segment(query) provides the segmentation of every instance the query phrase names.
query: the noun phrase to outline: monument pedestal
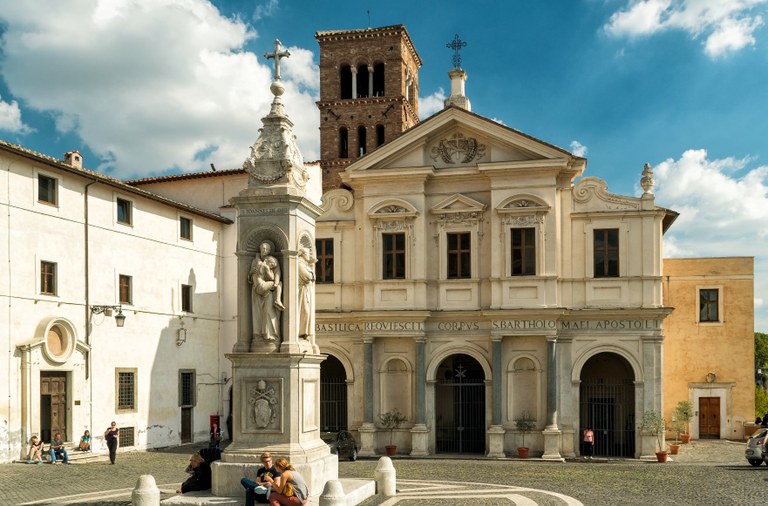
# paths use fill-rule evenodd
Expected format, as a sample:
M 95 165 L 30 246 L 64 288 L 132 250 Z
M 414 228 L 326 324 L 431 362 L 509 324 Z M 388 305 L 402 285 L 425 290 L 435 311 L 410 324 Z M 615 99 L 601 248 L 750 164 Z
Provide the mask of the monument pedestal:
M 326 358 L 322 355 L 305 353 L 233 353 L 225 356 L 233 363 L 233 442 L 222 455 L 222 459 L 213 465 L 213 494 L 219 496 L 234 496 L 244 493 L 240 481 L 248 466 L 260 467 L 260 454 L 271 451 L 275 459 L 285 457 L 306 480 L 311 496 L 319 496 L 328 480 L 338 480 L 338 459 L 320 437 L 319 414 L 320 392 L 320 363 Z

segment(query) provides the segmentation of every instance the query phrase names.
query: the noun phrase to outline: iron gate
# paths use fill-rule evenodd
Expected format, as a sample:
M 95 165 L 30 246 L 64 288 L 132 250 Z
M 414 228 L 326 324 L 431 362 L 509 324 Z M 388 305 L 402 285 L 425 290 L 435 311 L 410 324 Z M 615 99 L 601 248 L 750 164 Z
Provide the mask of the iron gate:
M 320 408 L 321 431 L 326 432 L 337 432 L 343 430 L 348 430 L 347 423 L 347 386 L 345 378 L 322 378 L 321 383 Z
M 588 426 L 592 428 L 594 435 L 594 452 L 595 456 L 618 457 L 634 457 L 635 451 L 634 385 L 628 383 L 618 384 L 586 383 L 582 382 L 580 389 L 580 416 L 581 430 Z
M 454 367 L 452 377 L 437 381 L 435 389 L 436 445 L 436 453 L 484 453 L 485 447 L 485 387 L 482 376 L 476 377 L 469 373 L 462 363 L 454 361 Z

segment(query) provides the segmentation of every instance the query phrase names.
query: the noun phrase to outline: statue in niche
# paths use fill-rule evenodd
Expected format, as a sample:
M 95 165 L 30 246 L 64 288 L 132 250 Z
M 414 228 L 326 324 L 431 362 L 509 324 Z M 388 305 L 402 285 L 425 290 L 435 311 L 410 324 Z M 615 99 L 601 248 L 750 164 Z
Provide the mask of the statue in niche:
M 298 283 L 299 305 L 299 323 L 298 336 L 306 338 L 312 334 L 312 327 L 311 316 L 313 311 L 312 304 L 312 288 L 315 278 L 314 265 L 316 261 L 309 248 L 304 247 L 299 250 L 298 257 Z
M 265 380 L 259 380 L 256 386 L 251 388 L 249 393 L 250 397 L 248 402 L 251 407 L 249 415 L 250 421 L 255 424 L 257 428 L 263 429 L 269 426 L 275 418 L 276 414 L 274 407 L 278 404 L 278 400 L 273 387 L 267 387 Z
M 252 288 L 253 337 L 272 342 L 280 340 L 279 316 L 284 307 L 281 301 L 282 293 L 281 271 L 277 259 L 271 255 L 271 244 L 265 241 L 260 244 L 259 255 L 252 261 L 248 278 Z

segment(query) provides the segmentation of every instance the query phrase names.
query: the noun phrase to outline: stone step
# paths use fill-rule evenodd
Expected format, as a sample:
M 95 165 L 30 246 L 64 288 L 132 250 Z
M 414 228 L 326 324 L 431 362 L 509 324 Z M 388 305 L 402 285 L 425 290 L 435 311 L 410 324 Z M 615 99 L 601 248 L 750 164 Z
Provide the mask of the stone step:
M 233 497 L 213 496 L 209 491 L 204 492 L 191 492 L 181 495 L 177 495 L 161 501 L 161 505 L 167 505 L 202 506 L 211 505 L 222 506 L 226 505 L 241 506 L 244 504 L 244 494 L 239 497 Z M 374 480 L 354 479 L 338 479 L 341 484 L 344 491 L 344 500 L 343 504 L 347 506 L 355 506 L 376 494 Z M 318 505 L 320 501 L 320 497 L 316 496 L 310 498 L 309 505 Z M 341 504 L 341 502 L 335 501 L 334 504 Z

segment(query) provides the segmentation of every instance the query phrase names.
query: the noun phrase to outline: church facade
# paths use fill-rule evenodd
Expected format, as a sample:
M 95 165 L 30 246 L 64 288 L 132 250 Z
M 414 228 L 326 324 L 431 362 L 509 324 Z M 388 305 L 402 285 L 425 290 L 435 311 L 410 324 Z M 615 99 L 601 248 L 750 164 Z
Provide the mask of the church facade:
M 450 72 L 452 94 L 444 111 L 418 122 L 418 55 L 403 26 L 363 30 L 319 32 L 321 79 L 319 107 L 322 161 L 308 164 L 307 196 L 319 209 L 314 239 L 316 313 L 312 340 L 327 357 L 320 367 L 320 431 L 352 430 L 362 455 L 380 454 L 392 442 L 400 455 L 469 454 L 499 457 L 516 455 L 518 447 L 530 447 L 531 455 L 554 459 L 578 455 L 581 429 L 589 425 L 596 433 L 596 455 L 634 457 L 653 453 L 654 440 L 637 429 L 645 411 L 670 412 L 675 400 L 691 399 L 699 424 L 701 402 L 718 413 L 718 434 L 697 432 L 698 436 L 733 437 L 755 416 L 751 367 L 753 360 L 752 266 L 747 259 L 719 259 L 715 270 L 707 261 L 662 259 L 663 236 L 678 214 L 655 204 L 652 171 L 637 167 L 641 196 L 615 195 L 601 178 L 584 176 L 587 159 L 470 111 L 464 92 L 465 71 L 457 67 Z M 205 440 L 213 416 L 223 425 L 233 410 L 232 369 L 224 354 L 243 351 L 237 326 L 239 266 L 236 210 L 229 201 L 249 185 L 245 169 L 158 177 L 125 183 L 84 169 L 76 152 L 61 161 L 5 143 L 0 146 L 2 177 L 3 280 L 8 309 L 0 313 L 0 332 L 8 335 L 8 360 L 0 368 L 8 377 L 1 408 L 7 429 L 0 436 L 0 461 L 18 459 L 31 435 L 60 431 L 72 442 L 87 428 L 97 437 L 113 419 L 125 430 L 124 448 L 149 448 Z M 379 416 L 397 409 L 406 420 L 392 432 L 382 429 Z M 673 360 L 688 357 L 692 346 L 709 359 L 704 365 L 671 366 Z M 713 289 L 720 310 L 711 321 Z M 531 420 L 532 431 L 519 430 L 520 420 Z M 272 252 L 282 262 L 294 253 Z M 125 317 L 123 328 L 115 326 L 118 313 Z

